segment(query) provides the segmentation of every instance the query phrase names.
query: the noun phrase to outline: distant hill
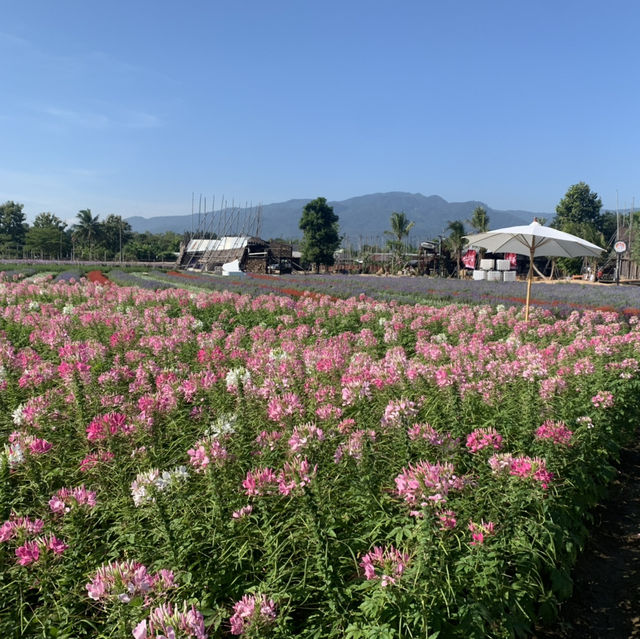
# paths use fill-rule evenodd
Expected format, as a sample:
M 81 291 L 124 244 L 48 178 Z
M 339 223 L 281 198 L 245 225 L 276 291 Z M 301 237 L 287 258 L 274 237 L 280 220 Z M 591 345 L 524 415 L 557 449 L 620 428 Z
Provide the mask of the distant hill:
M 483 206 L 487 211 L 490 221 L 490 228 L 527 224 L 536 216 L 550 219 L 553 214 L 511 210 L 496 210 L 479 201 L 448 202 L 438 195 L 427 196 L 402 192 L 391 192 L 359 196 L 340 201 L 329 201 L 339 219 L 340 233 L 353 242 L 360 240 L 365 242 L 384 237 L 384 233 L 390 229 L 390 216 L 393 211 L 404 212 L 414 225 L 410 236 L 416 240 L 431 239 L 441 234 L 447 235 L 446 227 L 449 221 L 460 220 L 465 222 L 471 218 L 473 210 L 478 206 Z M 230 221 L 226 225 L 222 223 L 223 213 L 217 211 L 206 215 L 180 215 L 145 218 L 141 217 L 131 217 L 126 219 L 135 232 L 163 233 L 170 230 L 179 233 L 198 229 L 198 218 L 202 229 L 218 230 L 226 226 L 230 234 L 244 231 L 252 234 L 256 233 L 255 223 L 251 229 L 243 228 L 243 223 Z M 280 238 L 290 239 L 302 237 L 298 226 L 303 207 L 313 198 L 292 200 L 262 206 L 260 236 L 265 239 Z M 239 210 L 232 215 L 235 220 L 246 220 L 252 211 Z M 467 223 L 468 231 L 473 232 Z

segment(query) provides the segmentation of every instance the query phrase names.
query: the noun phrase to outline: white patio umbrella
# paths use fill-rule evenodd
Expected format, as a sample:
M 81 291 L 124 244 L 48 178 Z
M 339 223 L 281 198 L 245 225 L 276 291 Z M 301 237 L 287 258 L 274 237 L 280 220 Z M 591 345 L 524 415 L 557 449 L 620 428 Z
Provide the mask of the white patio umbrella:
M 514 253 L 529 256 L 530 260 L 527 282 L 527 289 L 525 311 L 525 321 L 528 321 L 531 285 L 533 277 L 533 261 L 535 256 L 573 257 L 586 256 L 598 257 L 604 249 L 574 235 L 544 226 L 535 220 L 531 224 L 504 228 L 477 234 L 464 236 L 471 246 L 483 248 L 493 253 Z

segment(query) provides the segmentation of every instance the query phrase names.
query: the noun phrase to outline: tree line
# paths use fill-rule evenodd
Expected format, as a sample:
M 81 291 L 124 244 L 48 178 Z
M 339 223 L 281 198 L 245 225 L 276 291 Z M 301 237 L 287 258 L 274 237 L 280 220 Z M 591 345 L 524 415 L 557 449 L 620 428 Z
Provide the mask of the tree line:
M 0 205 L 0 256 L 4 258 L 61 259 L 113 261 L 174 261 L 183 236 L 172 231 L 159 234 L 133 232 L 131 225 L 119 215 L 110 214 L 102 220 L 88 208 L 78 211 L 75 224 L 69 225 L 53 213 L 43 212 L 38 214 L 31 225 L 27 223 L 23 204 L 8 201 Z
M 134 232 L 129 224 L 120 216 L 111 214 L 102 220 L 88 208 L 78 211 L 75 224 L 69 225 L 51 212 L 44 212 L 37 215 L 32 225 L 27 224 L 22 204 L 8 201 L 0 206 L 0 258 L 15 258 L 144 261 L 173 261 L 182 241 L 187 241 L 188 237 L 172 232 L 159 234 Z M 582 181 L 569 188 L 557 206 L 551 226 L 578 236 L 600 246 L 607 247 L 618 230 L 619 220 L 615 211 L 601 211 L 603 201 Z M 299 226 L 303 234 L 301 245 L 303 261 L 314 265 L 316 272 L 322 266 L 332 266 L 335 262 L 335 255 L 343 239 L 339 232 L 339 219 L 325 198 L 319 197 L 304 206 Z M 461 258 L 466 246 L 464 238 L 468 228 L 475 232 L 489 231 L 489 216 L 483 206 L 474 209 L 471 219 L 448 221 L 448 236 L 442 238 L 442 249 L 455 262 L 457 274 L 461 269 Z M 386 248 L 392 254 L 394 264 L 401 265 L 404 259 L 405 240 L 414 224 L 405 213 L 393 211 L 391 215 Z M 567 274 L 580 272 L 582 259 L 558 259 L 555 264 L 560 272 Z M 634 260 L 640 258 L 640 235 L 632 236 L 630 228 L 628 235 L 630 253 Z M 629 226 L 640 229 L 640 212 L 629 215 Z
M 571 186 L 556 207 L 555 216 L 549 226 L 572 234 L 607 249 L 616 237 L 626 239 L 629 247 L 629 255 L 635 260 L 640 259 L 640 212 L 630 214 L 627 227 L 620 230 L 620 216 L 614 211 L 602 211 L 602 200 L 584 181 Z M 320 265 L 331 266 L 335 263 L 335 253 L 343 239 L 340 235 L 337 216 L 324 198 L 316 198 L 304 207 L 299 226 L 303 232 L 302 249 L 303 260 L 314 265 L 317 272 Z M 460 275 L 462 255 L 468 246 L 464 236 L 470 232 L 480 233 L 490 230 L 490 219 L 485 207 L 479 206 L 474 209 L 470 219 L 448 221 L 446 229 L 448 236 L 435 238 L 435 243 L 440 246 L 441 253 L 454 263 L 456 275 Z M 393 211 L 390 217 L 390 230 L 384 232 L 389 236 L 385 248 L 390 252 L 392 265 L 401 265 L 405 259 L 406 239 L 414 224 L 405 213 Z M 555 258 L 553 262 L 553 270 L 565 275 L 579 273 L 583 263 L 582 258 Z M 606 260 L 608 253 L 604 251 L 602 260 Z M 539 219 L 540 224 L 545 224 L 547 219 Z M 369 247 L 379 251 L 384 247 Z M 639 230 L 635 235 L 632 231 L 633 227 Z

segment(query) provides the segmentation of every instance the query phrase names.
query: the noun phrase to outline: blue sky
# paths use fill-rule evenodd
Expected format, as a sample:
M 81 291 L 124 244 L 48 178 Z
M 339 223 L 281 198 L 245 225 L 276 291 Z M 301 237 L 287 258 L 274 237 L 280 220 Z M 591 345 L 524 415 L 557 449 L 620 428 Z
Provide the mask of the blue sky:
M 365 1 L 250 0 L 126 1 L 25 0 L 3 4 L 0 32 L 0 199 L 23 202 L 29 220 L 43 210 L 73 221 L 78 210 L 89 207 L 102 218 L 112 213 L 126 217 L 191 213 L 192 195 L 254 204 L 321 196 L 333 201 L 373 192 L 406 191 L 440 195 L 449 201 L 480 200 L 494 208 L 552 212 L 570 185 L 585 180 L 610 209 L 640 203 L 638 162 L 640 109 L 638 78 L 640 3 L 633 1 L 518 0 Z

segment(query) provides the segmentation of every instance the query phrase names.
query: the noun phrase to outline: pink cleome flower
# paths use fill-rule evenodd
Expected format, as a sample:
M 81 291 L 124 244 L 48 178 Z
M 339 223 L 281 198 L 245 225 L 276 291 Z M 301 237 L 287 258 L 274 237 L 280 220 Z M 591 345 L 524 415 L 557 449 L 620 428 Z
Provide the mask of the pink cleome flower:
M 472 538 L 471 545 L 477 546 L 483 544 L 486 536 L 491 536 L 495 534 L 495 524 L 492 522 L 486 522 L 482 519 L 480 523 L 469 522 L 468 528 L 472 534 Z
M 22 545 L 15 549 L 16 556 L 20 565 L 25 566 L 29 565 L 38 561 L 40 553 L 40 549 L 36 541 L 27 541 Z
M 27 517 L 22 517 L 12 514 L 9 520 L 5 521 L 0 528 L 0 542 L 5 542 L 15 538 L 21 535 L 32 536 L 39 534 L 44 526 L 44 521 L 40 519 L 31 520 Z
M 401 426 L 408 420 L 418 414 L 418 408 L 415 402 L 402 398 L 398 400 L 391 400 L 386 407 L 380 424 L 385 428 L 397 427 Z
M 106 565 L 102 565 L 96 572 L 86 587 L 89 598 L 99 602 L 116 601 L 123 603 L 128 603 L 134 598 L 138 596 L 144 597 L 147 602 L 152 595 L 159 596 L 164 595 L 166 591 L 175 587 L 175 580 L 173 572 L 169 570 L 162 570 L 154 574 L 150 574 L 145 566 L 138 562 L 128 561 L 112 562 Z
M 228 457 L 228 453 L 225 447 L 214 437 L 208 437 L 198 441 L 193 448 L 187 451 L 190 458 L 189 462 L 196 472 L 204 472 L 211 463 L 220 466 Z
M 30 565 L 38 562 L 43 553 L 50 551 L 55 555 L 61 555 L 68 547 L 68 545 L 53 535 L 49 534 L 34 540 L 29 540 L 17 548 L 15 552 L 18 564 L 24 566 Z
M 94 418 L 86 429 L 87 439 L 92 442 L 101 441 L 113 436 L 120 434 L 128 434 L 132 432 L 133 427 L 127 423 L 127 419 L 125 415 L 121 413 L 114 412 L 99 416 Z
M 491 457 L 488 462 L 494 474 L 498 474 L 502 472 L 507 472 L 511 475 L 523 478 L 529 478 L 539 482 L 543 490 L 547 489 L 554 476 L 551 472 L 547 470 L 545 460 L 538 458 L 533 458 L 526 456 L 515 457 L 507 453 L 505 454 L 498 454 Z
M 242 483 L 246 496 L 261 496 L 279 494 L 286 496 L 303 492 L 304 487 L 308 485 L 316 475 L 317 465 L 312 468 L 307 458 L 301 458 L 297 456 L 284 464 L 283 468 L 277 473 L 269 468 L 261 468 L 248 472 Z
M 377 546 L 371 551 L 363 556 L 360 565 L 363 568 L 366 579 L 371 580 L 380 579 L 382 588 L 395 583 L 397 578 L 401 577 L 410 560 L 409 555 L 398 550 L 391 545 L 387 547 Z M 379 573 L 375 570 L 378 569 Z
M 63 488 L 57 491 L 53 497 L 48 501 L 51 512 L 61 514 L 68 513 L 74 507 L 83 507 L 90 509 L 96 506 L 96 492 L 88 490 L 83 484 L 80 486 L 72 489 L 68 488 Z
M 207 639 L 204 623 L 204 617 L 193 605 L 189 608 L 185 601 L 181 609 L 176 605 L 169 603 L 162 604 L 151 611 L 148 618 L 140 622 L 135 628 L 133 632 L 134 639 L 173 639 L 179 637 L 199 639 Z
M 109 451 L 103 451 L 96 453 L 92 453 L 88 455 L 81 461 L 80 468 L 80 472 L 87 472 L 102 464 L 108 463 L 114 459 L 114 454 Z
M 257 595 L 245 595 L 237 602 L 233 606 L 234 613 L 229 620 L 231 628 L 231 634 L 236 635 L 242 635 L 250 631 L 254 633 L 273 624 L 276 618 L 276 605 L 273 599 L 269 599 L 264 595 L 261 594 Z
M 426 461 L 421 461 L 411 465 L 395 478 L 396 492 L 411 507 L 424 507 L 428 505 L 435 505 L 446 502 L 449 490 L 462 490 L 465 484 L 464 479 L 456 476 L 453 465 L 449 463 L 441 463 L 431 464 Z M 411 514 L 418 514 L 414 509 Z
M 446 510 L 438 514 L 438 519 L 440 523 L 440 530 L 452 530 L 456 527 L 457 523 L 456 513 L 450 510 Z
M 596 395 L 591 398 L 592 404 L 597 408 L 611 408 L 614 404 L 614 397 L 612 393 L 605 391 L 600 391 Z
M 492 448 L 499 451 L 502 446 L 502 437 L 494 428 L 480 428 L 473 431 L 467 436 L 466 445 L 470 452 L 475 453 L 485 448 Z
M 546 420 L 536 431 L 535 435 L 537 439 L 544 440 L 551 440 L 554 444 L 567 445 L 569 446 L 573 432 L 569 430 L 565 423 L 561 421 L 555 422 L 551 420 Z

